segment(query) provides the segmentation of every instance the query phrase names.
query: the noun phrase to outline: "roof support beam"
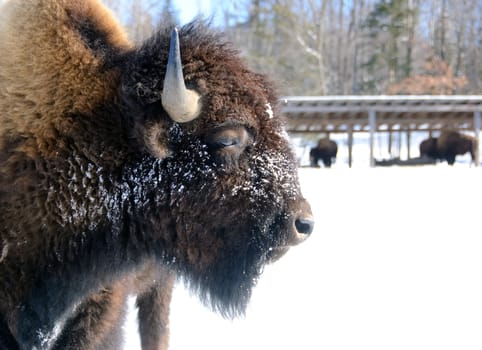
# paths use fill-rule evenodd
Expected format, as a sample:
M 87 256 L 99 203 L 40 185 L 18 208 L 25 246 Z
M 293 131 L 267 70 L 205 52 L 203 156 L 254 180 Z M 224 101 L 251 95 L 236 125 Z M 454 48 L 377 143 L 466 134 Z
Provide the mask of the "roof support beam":
M 475 166 L 479 167 L 480 163 L 480 139 L 481 119 L 481 113 L 480 111 L 476 111 L 475 113 L 474 111 L 474 127 L 475 139 L 476 137 L 478 147 L 475 153 Z
M 376 130 L 376 114 L 375 110 L 370 110 L 369 113 L 369 131 L 370 135 L 369 135 L 370 155 L 370 165 L 371 167 L 375 167 L 374 148 L 374 138 Z
M 353 157 L 352 159 L 353 140 L 353 126 L 350 124 L 348 127 L 348 164 L 351 169 L 352 166 Z

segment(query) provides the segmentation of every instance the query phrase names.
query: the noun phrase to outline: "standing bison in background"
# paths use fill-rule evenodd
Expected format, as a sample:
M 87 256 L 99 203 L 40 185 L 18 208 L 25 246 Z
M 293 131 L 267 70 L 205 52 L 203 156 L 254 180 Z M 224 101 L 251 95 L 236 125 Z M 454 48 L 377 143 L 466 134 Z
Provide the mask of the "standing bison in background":
M 336 159 L 337 152 L 338 148 L 336 142 L 327 138 L 323 138 L 318 141 L 317 146 L 310 149 L 310 163 L 312 167 L 318 167 L 319 160 L 323 160 L 322 161 L 325 167 L 329 168 Z
M 432 137 L 427 138 L 429 139 L 424 140 L 420 143 L 419 148 L 420 155 L 421 157 L 426 156 L 435 160 L 440 159 L 440 156 L 437 149 L 437 139 L 439 138 Z
M 313 230 L 313 218 L 308 204 L 300 192 L 296 162 L 285 135 L 277 106 L 278 97 L 266 77 L 249 70 L 234 49 L 202 23 L 196 22 L 171 32 L 171 28 L 162 29 L 138 47 L 132 46 L 111 14 L 97 0 L 9 0 L 0 10 L 0 294 L 0 349 L 118 349 L 122 319 L 127 293 L 138 293 L 140 329 L 144 350 L 164 347 L 165 318 L 154 313 L 167 311 L 174 274 L 180 277 L 208 305 L 225 316 L 233 317 L 243 313 L 264 265 L 279 258 L 292 246 L 305 240 Z
M 478 143 L 476 138 L 465 134 L 460 133 L 454 130 L 443 130 L 437 139 L 432 137 L 421 142 L 419 147 L 421 156 L 426 155 L 433 159 L 446 160 L 449 165 L 454 165 L 456 155 L 462 155 L 470 151 L 472 162 L 476 162 L 476 154 L 478 151 Z
M 437 152 L 439 153 L 439 157 L 447 161 L 450 166 L 454 164 L 456 155 L 462 155 L 468 152 L 470 153 L 472 162 L 476 162 L 476 154 L 478 151 L 478 142 L 474 137 L 451 130 L 443 130 L 437 140 Z

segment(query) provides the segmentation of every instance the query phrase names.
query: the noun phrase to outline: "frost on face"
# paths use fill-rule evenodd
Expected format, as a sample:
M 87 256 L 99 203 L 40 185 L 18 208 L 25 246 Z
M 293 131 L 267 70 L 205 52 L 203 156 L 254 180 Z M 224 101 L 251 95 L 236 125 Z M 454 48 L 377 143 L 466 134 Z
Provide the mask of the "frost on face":
M 269 203 L 278 204 L 290 200 L 296 199 L 299 194 L 298 182 L 296 168 L 289 157 L 279 152 L 273 151 L 265 151 L 254 156 L 252 160 L 252 166 L 249 167 L 247 176 L 244 182 L 233 187 L 231 191 L 232 196 L 242 195 L 248 196 L 251 203 Z
M 180 128 L 175 126 L 170 131 L 171 140 L 177 149 L 174 157 L 165 159 L 163 170 L 163 176 L 170 182 L 168 187 L 170 200 L 169 205 L 177 205 L 179 200 L 190 191 L 201 191 L 208 188 L 219 179 L 217 173 L 219 170 L 213 162 L 207 146 L 198 139 L 184 133 Z
M 55 329 L 51 332 L 45 332 L 42 330 L 37 330 L 37 336 L 40 342 L 41 348 L 42 349 L 48 349 L 52 343 L 56 336 L 59 331 L 59 329 Z M 35 350 L 38 347 L 34 347 Z
M 289 143 L 291 144 L 291 139 L 288 134 L 284 128 L 282 128 L 278 133 L 282 139 L 283 139 Z
M 270 103 L 267 103 L 265 104 L 266 108 L 266 112 L 268 115 L 269 119 L 272 119 L 274 116 L 274 114 L 271 106 Z
M 1 252 L 0 259 L 0 263 L 2 263 L 6 258 L 8 254 L 9 246 L 9 245 L 8 241 L 4 240 L 3 242 L 3 246 Z
M 167 173 L 166 178 L 171 179 L 169 189 L 171 201 L 170 205 L 177 204 L 177 200 L 181 198 L 188 191 L 192 191 L 194 187 L 198 191 L 202 191 L 208 187 L 217 180 L 217 169 L 211 161 L 211 157 L 206 146 L 199 143 L 195 143 L 185 150 L 181 150 L 177 155 L 178 161 L 167 162 Z
M 229 167 L 225 168 L 223 161 L 219 162 L 210 149 L 198 139 L 182 133 L 182 130 L 177 132 L 182 137 L 173 157 L 165 160 L 165 177 L 169 183 L 167 187 L 169 195 L 169 206 L 178 206 L 188 198 L 200 201 L 199 205 L 208 205 L 218 208 L 231 206 L 235 203 L 244 203 L 248 205 L 247 209 L 253 217 L 257 217 L 273 207 L 273 212 L 280 213 L 286 209 L 286 203 L 296 199 L 299 195 L 296 165 L 291 154 L 286 154 L 286 147 L 280 147 L 274 139 L 273 144 L 277 146 L 270 150 L 269 144 L 262 148 L 256 144 L 252 150 L 241 155 L 238 167 L 234 170 Z

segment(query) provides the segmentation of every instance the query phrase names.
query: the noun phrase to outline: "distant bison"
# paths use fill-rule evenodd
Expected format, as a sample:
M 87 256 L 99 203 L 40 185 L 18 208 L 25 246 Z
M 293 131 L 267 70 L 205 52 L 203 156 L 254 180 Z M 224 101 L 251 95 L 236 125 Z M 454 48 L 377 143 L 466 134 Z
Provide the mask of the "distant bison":
M 443 130 L 438 138 L 434 138 L 432 137 L 421 142 L 419 147 L 421 156 L 425 155 L 435 159 L 446 160 L 449 165 L 453 165 L 455 161 L 456 155 L 462 155 L 469 152 L 471 156 L 472 162 L 476 162 L 476 154 L 478 151 L 478 143 L 476 138 L 465 134 L 460 133 L 454 130 Z
M 318 141 L 317 147 L 311 148 L 310 153 L 310 163 L 312 167 L 318 167 L 319 160 L 322 160 L 324 166 L 329 168 L 336 159 L 338 147 L 336 142 L 327 138 L 323 138 Z
M 440 157 L 439 153 L 437 149 L 437 138 L 433 137 L 429 137 L 428 139 L 424 140 L 420 143 L 419 148 L 420 156 L 425 156 L 429 157 L 433 159 L 440 159 Z
M 244 312 L 264 265 L 279 258 L 292 246 L 305 240 L 312 233 L 314 222 L 310 208 L 300 191 L 296 163 L 279 115 L 278 96 L 267 78 L 250 70 L 231 46 L 221 36 L 197 21 L 178 30 L 162 29 L 141 45 L 133 46 L 108 10 L 95 0 L 9 0 L 0 9 L 0 223 L 0 349 L 118 349 L 126 296 L 137 292 L 143 349 L 165 348 L 165 317 L 157 313 L 167 312 L 174 275 L 179 276 L 208 305 L 225 316 L 234 317 Z

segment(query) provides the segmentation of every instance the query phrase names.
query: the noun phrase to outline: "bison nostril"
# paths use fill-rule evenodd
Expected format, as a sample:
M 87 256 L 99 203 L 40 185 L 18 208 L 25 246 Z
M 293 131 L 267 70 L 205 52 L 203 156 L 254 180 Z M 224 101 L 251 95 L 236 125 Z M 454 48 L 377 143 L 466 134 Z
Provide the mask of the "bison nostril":
M 295 221 L 295 226 L 298 233 L 308 235 L 312 233 L 314 226 L 314 221 L 310 218 L 297 218 Z

